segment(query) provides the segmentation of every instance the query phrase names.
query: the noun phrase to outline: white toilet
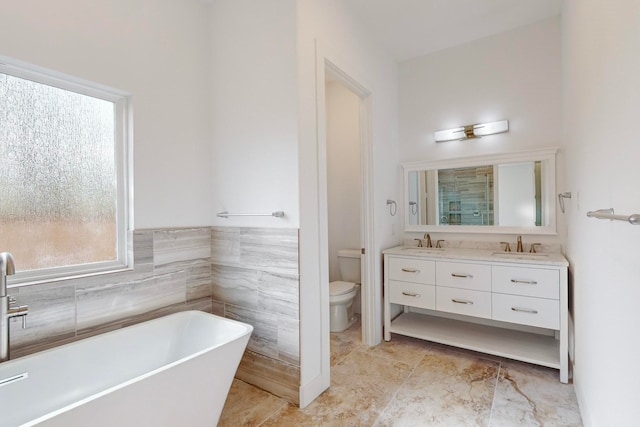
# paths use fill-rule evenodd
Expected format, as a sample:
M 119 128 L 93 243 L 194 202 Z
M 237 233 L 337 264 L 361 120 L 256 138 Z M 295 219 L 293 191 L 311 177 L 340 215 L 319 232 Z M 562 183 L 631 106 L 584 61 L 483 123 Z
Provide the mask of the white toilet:
M 357 317 L 353 315 L 351 309 L 354 299 L 358 292 L 361 278 L 360 261 L 361 253 L 359 249 L 342 249 L 338 251 L 338 261 L 341 280 L 330 283 L 330 332 L 341 332 L 347 329 L 357 321 Z

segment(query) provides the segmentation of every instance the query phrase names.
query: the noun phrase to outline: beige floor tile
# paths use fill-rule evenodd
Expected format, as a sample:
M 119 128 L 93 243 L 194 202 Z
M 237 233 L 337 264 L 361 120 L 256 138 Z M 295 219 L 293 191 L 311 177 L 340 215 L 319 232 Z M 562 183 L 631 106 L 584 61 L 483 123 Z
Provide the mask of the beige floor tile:
M 532 426 L 582 426 L 581 420 L 573 385 L 559 383 L 557 370 L 515 362 L 503 362 L 501 367 L 492 411 L 491 422 L 491 427 Z
M 331 334 L 331 387 L 306 408 L 302 410 L 272 395 L 240 381 L 235 380 L 220 422 L 220 426 L 336 427 L 351 426 L 452 426 L 582 426 L 573 386 L 559 383 L 558 371 L 446 346 L 394 335 L 391 342 L 384 342 L 374 348 L 361 344 L 361 328 L 358 323 L 342 333 Z
M 330 352 L 331 358 L 330 363 L 332 367 L 341 361 L 355 349 L 362 345 L 361 336 L 361 325 L 359 321 L 345 331 L 338 333 L 331 333 L 330 342 Z
M 464 353 L 478 357 L 478 358 L 498 363 L 511 360 L 507 358 L 477 351 L 469 350 L 449 345 L 433 342 L 435 343 L 431 343 L 431 349 L 435 350 L 439 349 L 443 351 L 449 350 L 460 353 Z
M 379 418 L 375 425 L 384 426 L 484 426 L 488 424 L 499 367 L 499 363 L 478 357 L 472 353 L 459 352 L 443 348 L 429 349 L 426 355 Z
M 263 426 L 371 426 L 380 413 L 409 375 L 412 367 L 404 363 L 391 361 L 384 358 L 378 357 L 360 349 L 356 349 L 341 362 L 332 368 L 331 377 L 331 387 L 307 407 L 303 409 L 288 406 L 269 419 Z
M 365 347 L 366 351 L 374 355 L 406 363 L 413 367 L 417 365 L 427 353 L 427 350 L 432 347 L 432 343 L 427 341 L 400 335 L 392 334 L 392 341 L 386 342 L 383 340 L 378 346 Z
M 234 379 L 218 424 L 219 427 L 258 426 L 274 413 L 283 407 L 287 405 L 286 401 L 246 383 L 240 380 Z

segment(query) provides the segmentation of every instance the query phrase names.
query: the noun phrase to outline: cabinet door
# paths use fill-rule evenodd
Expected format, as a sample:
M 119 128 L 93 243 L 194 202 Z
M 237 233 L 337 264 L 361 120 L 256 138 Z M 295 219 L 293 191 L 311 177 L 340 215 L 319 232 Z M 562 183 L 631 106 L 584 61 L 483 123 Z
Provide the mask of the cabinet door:
M 436 310 L 471 316 L 486 318 L 491 318 L 491 292 L 478 291 L 456 288 L 436 286 Z
M 431 260 L 399 257 L 389 257 L 389 274 L 389 279 L 416 283 L 435 284 L 435 262 Z
M 559 299 L 559 272 L 555 270 L 540 269 L 521 267 L 492 266 L 492 291 L 500 293 L 551 299 Z
M 428 309 L 435 309 L 435 286 L 422 284 L 396 281 L 389 281 L 389 302 L 392 303 Z
M 495 320 L 521 324 L 557 330 L 559 329 L 559 323 L 560 313 L 558 300 L 518 296 L 494 293 L 492 297 L 492 318 Z
M 483 264 L 464 263 L 456 262 L 442 262 L 438 261 L 436 265 L 436 284 L 439 286 L 456 287 L 465 289 L 487 291 L 491 291 L 491 266 Z

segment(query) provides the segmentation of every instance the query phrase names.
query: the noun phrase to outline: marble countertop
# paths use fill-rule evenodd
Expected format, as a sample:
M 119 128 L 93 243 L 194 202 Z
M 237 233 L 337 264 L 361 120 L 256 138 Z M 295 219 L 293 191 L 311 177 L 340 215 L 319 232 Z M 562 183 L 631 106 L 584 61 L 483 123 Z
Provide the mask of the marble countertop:
M 453 247 L 449 248 L 428 248 L 412 246 L 397 246 L 382 251 L 383 254 L 403 256 L 419 256 L 427 258 L 444 259 L 455 259 L 473 261 L 479 261 L 500 262 L 539 265 L 568 266 L 568 262 L 562 253 L 556 252 L 547 253 L 511 252 L 506 252 L 497 250 Z

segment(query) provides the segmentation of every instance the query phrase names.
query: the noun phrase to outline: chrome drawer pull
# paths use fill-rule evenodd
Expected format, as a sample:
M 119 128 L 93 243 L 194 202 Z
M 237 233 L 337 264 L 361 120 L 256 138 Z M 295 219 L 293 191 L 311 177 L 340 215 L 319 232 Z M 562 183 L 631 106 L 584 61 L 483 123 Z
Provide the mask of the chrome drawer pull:
M 517 312 L 521 312 L 533 314 L 538 314 L 538 311 L 533 309 L 526 309 L 514 307 L 511 307 L 511 310 Z
M 403 291 L 402 294 L 406 296 L 413 297 L 419 297 L 422 295 L 415 293 L 407 292 Z
M 455 303 L 462 304 L 473 305 L 473 301 L 465 300 L 455 299 L 451 299 L 451 301 Z
M 421 271 L 418 269 L 406 268 L 402 268 L 403 273 L 404 272 L 413 273 L 418 273 Z
M 451 273 L 452 278 L 453 277 L 460 278 L 473 278 L 473 275 L 467 274 L 463 274 Z
M 530 284 L 534 285 L 537 284 L 537 281 L 530 281 L 514 279 L 511 279 L 511 282 L 514 283 L 526 284 Z

